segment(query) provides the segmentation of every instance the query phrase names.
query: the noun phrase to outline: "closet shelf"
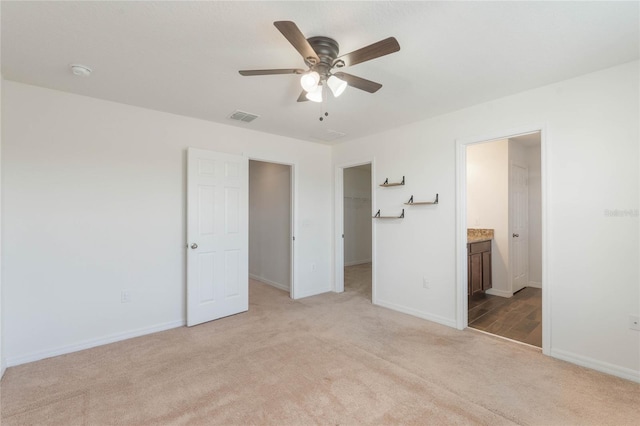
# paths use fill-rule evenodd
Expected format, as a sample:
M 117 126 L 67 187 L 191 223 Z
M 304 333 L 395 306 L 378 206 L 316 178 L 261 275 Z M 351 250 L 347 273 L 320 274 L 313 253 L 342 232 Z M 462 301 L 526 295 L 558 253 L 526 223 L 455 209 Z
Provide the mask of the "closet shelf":
M 400 219 L 404 218 L 404 209 L 402 209 L 402 212 L 400 216 L 381 216 L 381 213 L 380 208 L 375 215 L 374 214 L 373 218 L 380 219 Z
M 382 184 L 378 186 L 384 187 L 388 187 L 405 185 L 405 178 L 404 175 L 401 182 L 389 183 L 388 178 L 386 178 L 383 184 Z
M 433 201 L 414 201 L 413 196 L 412 194 L 411 197 L 408 202 L 404 203 L 406 205 L 431 205 L 438 204 L 439 202 L 439 194 L 436 194 L 435 200 Z

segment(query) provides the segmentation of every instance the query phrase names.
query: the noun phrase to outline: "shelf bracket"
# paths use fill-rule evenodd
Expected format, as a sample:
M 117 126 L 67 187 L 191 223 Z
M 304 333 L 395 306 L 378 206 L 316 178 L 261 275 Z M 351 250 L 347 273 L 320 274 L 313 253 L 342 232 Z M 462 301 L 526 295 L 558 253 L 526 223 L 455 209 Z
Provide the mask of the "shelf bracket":
M 403 208 L 400 216 L 381 216 L 381 213 L 380 208 L 375 215 L 374 214 L 373 218 L 382 219 L 401 219 L 405 217 L 404 215 L 405 213 Z
M 429 204 L 434 205 L 439 203 L 439 194 L 436 194 L 435 200 L 433 201 L 414 201 L 414 197 L 412 194 L 408 201 L 403 204 L 407 205 L 422 205 Z
M 405 185 L 405 176 L 403 176 L 402 179 L 402 181 L 397 183 L 389 183 L 389 179 L 387 177 L 385 180 L 380 186 L 383 187 L 396 186 L 400 186 Z

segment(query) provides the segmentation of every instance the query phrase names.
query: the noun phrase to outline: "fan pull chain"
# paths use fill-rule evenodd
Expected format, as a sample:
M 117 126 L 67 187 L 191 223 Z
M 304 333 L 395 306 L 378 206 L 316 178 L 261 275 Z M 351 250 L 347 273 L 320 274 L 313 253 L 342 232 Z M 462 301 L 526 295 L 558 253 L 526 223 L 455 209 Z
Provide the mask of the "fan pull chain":
M 322 88 L 323 87 L 322 101 L 320 104 L 321 116 L 319 117 L 319 121 L 323 121 L 325 116 L 326 117 L 328 117 L 329 113 L 325 111 L 324 114 L 324 118 L 322 115 L 322 111 L 324 106 L 325 99 L 327 99 L 324 92 L 325 92 L 325 88 L 323 84 Z

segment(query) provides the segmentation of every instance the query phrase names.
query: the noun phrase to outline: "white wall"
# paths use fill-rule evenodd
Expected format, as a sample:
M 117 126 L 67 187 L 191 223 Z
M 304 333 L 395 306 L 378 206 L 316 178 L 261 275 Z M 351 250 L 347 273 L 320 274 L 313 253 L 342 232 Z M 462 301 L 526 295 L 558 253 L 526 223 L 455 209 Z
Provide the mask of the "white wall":
M 291 207 L 291 166 L 259 161 L 249 161 L 249 273 L 250 277 L 284 290 L 289 291 L 290 287 Z
M 541 146 L 538 144 L 526 148 L 526 154 L 529 173 L 529 195 L 528 199 L 529 215 L 528 213 L 529 221 L 529 286 L 542 287 L 542 210 L 541 187 Z
M 371 196 L 371 165 L 344 168 L 343 180 L 344 194 L 344 265 L 348 266 L 371 262 L 371 223 L 372 219 Z
M 440 204 L 431 209 L 409 208 L 403 221 L 376 221 L 376 282 L 379 304 L 454 326 L 456 322 L 456 209 L 455 201 L 456 141 L 538 124 L 545 126 L 546 220 L 546 267 L 544 284 L 549 292 L 551 321 L 551 355 L 632 379 L 640 380 L 640 333 L 629 329 L 628 316 L 640 311 L 638 216 L 606 216 L 605 209 L 638 209 L 639 193 L 639 66 L 638 61 L 489 102 L 386 132 L 335 146 L 333 158 L 336 165 L 364 158 L 376 157 L 376 181 L 407 176 L 407 185 L 398 189 L 376 188 L 377 208 L 387 211 L 399 211 L 404 198 L 411 192 L 421 197 L 440 192 Z M 422 289 L 422 276 L 430 278 L 430 289 Z
M 1 225 L 0 228 L 0 379 L 2 378 L 6 369 L 5 353 L 4 336 L 5 336 L 4 329 L 4 325 L 2 308 L 3 304 L 2 291 L 3 284 L 2 283 L 2 259 L 1 255 L 2 249 L 2 240 Z M 2 137 L 3 133 L 2 128 L 2 119 L 0 118 L 0 153 L 2 150 Z M 4 82 L 3 78 L 0 74 L 0 100 L 2 96 L 2 89 Z M 2 223 L 1 210 L 2 212 L 1 204 L 2 197 L 0 192 L 0 223 Z M 0 117 L 2 116 L 2 112 L 1 101 L 0 104 Z M 1 153 L 0 156 L 0 172 L 2 171 L 1 160 Z M 0 189 L 1 187 L 1 177 L 0 179 Z
M 492 288 L 487 293 L 511 298 L 512 292 L 509 277 L 509 185 L 509 143 L 506 139 L 467 146 L 467 220 L 468 228 L 494 229 L 494 238 L 492 242 Z
M 331 290 L 331 151 L 330 147 L 106 101 L 5 81 L 2 94 L 3 147 L 2 164 L 3 286 L 6 357 L 10 365 L 183 324 L 185 317 L 185 261 L 186 150 L 187 146 L 245 155 L 254 159 L 295 164 L 296 201 L 299 224 L 295 230 L 296 298 Z M 129 289 L 132 302 L 120 304 L 120 290 Z

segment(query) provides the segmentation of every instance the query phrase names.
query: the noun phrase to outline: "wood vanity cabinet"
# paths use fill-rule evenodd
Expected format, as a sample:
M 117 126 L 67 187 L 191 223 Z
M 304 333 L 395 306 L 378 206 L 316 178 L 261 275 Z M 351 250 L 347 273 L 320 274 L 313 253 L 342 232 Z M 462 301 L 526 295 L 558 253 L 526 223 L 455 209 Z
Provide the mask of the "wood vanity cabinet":
M 467 244 L 468 252 L 468 295 L 472 296 L 478 293 L 486 291 L 492 287 L 491 280 L 491 241 L 472 242 Z

